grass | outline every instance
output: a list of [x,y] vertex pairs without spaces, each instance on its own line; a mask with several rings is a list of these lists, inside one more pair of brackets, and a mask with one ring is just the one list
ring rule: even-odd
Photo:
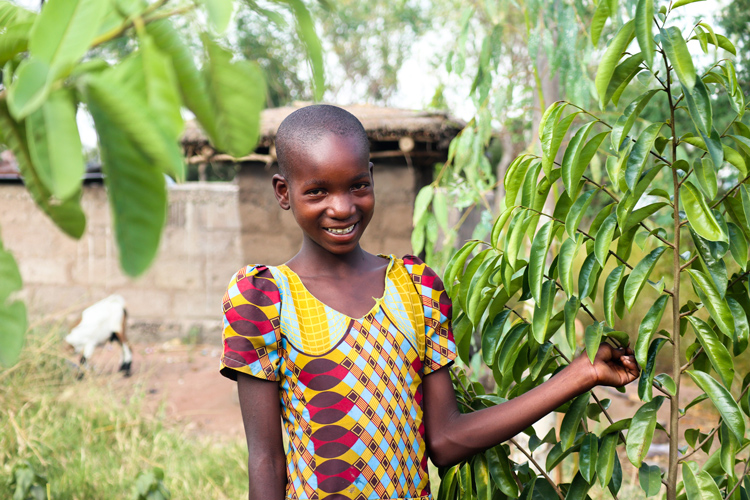
[[173,498],[237,499],[247,495],[247,452],[244,442],[223,443],[188,435],[158,412],[154,415],[143,412],[144,387],[136,387],[127,398],[116,392],[107,380],[88,377],[80,381],[76,380],[76,368],[67,361],[59,332],[38,329],[29,335],[19,364],[0,373],[0,498],[13,498],[10,482],[14,468],[28,462],[36,472],[46,476],[51,499],[131,499],[137,474],[159,467],[165,471],[164,483]]

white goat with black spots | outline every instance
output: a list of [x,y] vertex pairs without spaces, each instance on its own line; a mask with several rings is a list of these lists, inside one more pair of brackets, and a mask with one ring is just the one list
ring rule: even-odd
[[84,310],[80,321],[71,331],[69,335],[65,337],[65,341],[73,347],[76,353],[82,353],[80,363],[85,368],[96,347],[110,341],[116,341],[120,343],[122,348],[121,364],[119,370],[123,372],[126,377],[130,376],[131,372],[132,353],[126,337],[126,323],[127,315],[124,298],[119,295],[110,295],[110,296],[92,305]]

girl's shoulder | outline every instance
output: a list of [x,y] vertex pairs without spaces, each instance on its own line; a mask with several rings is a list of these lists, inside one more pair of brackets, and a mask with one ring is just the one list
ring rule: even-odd
[[225,313],[240,296],[244,299],[240,302],[246,302],[256,305],[264,305],[278,304],[281,298],[278,283],[271,266],[257,264],[242,266],[232,277],[229,283],[223,300]]
[[417,256],[406,254],[401,260],[404,266],[411,277],[414,283],[427,287],[435,291],[444,291],[444,286],[442,281],[438,274]]

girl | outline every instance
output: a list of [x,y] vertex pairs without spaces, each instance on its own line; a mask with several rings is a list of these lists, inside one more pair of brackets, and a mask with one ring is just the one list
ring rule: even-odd
[[[431,499],[426,458],[439,466],[451,465],[512,437],[560,405],[598,385],[624,386],[639,375],[632,352],[602,344],[592,365],[583,355],[542,385],[506,403],[464,415],[459,412],[448,368],[456,355],[451,329],[451,303],[438,276],[418,258],[372,255],[358,245],[374,211],[373,177],[366,132],[355,116],[335,106],[317,105],[294,111],[280,126],[275,141],[280,172],[272,180],[280,208],[291,211],[304,236],[301,251],[281,267],[247,266],[234,275],[224,298],[224,349],[220,373],[237,381],[249,453],[249,499]],[[282,423],[290,443],[285,454],[282,439]]]

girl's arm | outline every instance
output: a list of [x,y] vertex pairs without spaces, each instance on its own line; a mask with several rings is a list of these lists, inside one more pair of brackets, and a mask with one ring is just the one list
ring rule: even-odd
[[460,413],[448,368],[442,368],[426,376],[423,381],[424,399],[424,416],[427,446],[431,460],[438,466],[447,466],[455,464],[477,453],[510,439],[559,406],[598,385],[622,386],[637,378],[639,371],[631,349],[616,349],[607,344],[602,344],[598,351],[593,366],[585,355],[580,356],[548,381],[522,395],[496,406],[465,414]]
[[249,452],[248,465],[249,487],[249,500],[284,500],[287,476],[283,444],[278,383],[263,380],[241,373],[237,377],[239,399]]

